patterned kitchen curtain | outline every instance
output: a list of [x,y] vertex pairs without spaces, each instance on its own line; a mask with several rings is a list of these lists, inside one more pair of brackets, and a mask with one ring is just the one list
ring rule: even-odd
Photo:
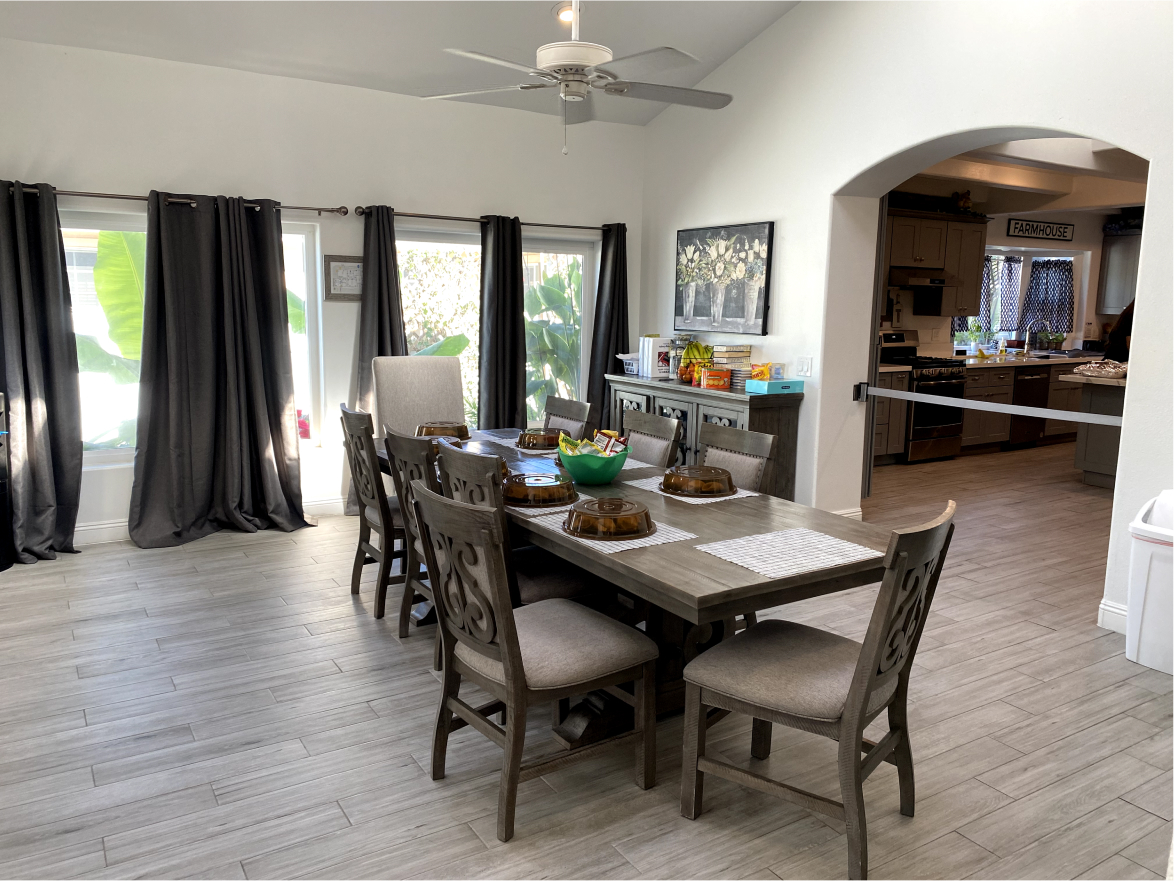
[[[985,255],[981,283],[979,312],[977,317],[981,330],[990,333],[1015,331],[1018,312],[1018,301],[1023,257]],[[951,328],[952,334],[968,330],[969,317],[957,316],[952,319]]]
[[1020,332],[1025,332],[1033,322],[1042,320],[1047,323],[1053,332],[1071,332],[1073,326],[1074,294],[1072,260],[1068,258],[1034,258],[1031,263],[1031,274],[1022,314],[1017,326]]
[[1019,307],[1019,295],[1023,260],[1022,256],[1006,256],[1001,258],[1001,265],[998,277],[998,325],[994,330],[1002,332],[1013,332],[1017,330]]

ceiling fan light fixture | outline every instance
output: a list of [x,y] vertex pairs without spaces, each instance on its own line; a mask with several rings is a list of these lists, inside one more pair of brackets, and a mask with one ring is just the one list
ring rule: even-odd
[[552,7],[552,12],[559,21],[565,24],[571,24],[573,20],[573,8],[571,2],[561,2]]

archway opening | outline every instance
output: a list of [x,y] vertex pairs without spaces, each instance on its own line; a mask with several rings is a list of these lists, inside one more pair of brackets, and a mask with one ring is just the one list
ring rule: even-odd
[[[1097,358],[1111,327],[1128,322],[1141,246],[1148,164],[1141,156],[1068,132],[1010,127],[957,133],[919,145],[863,171],[840,189],[834,198],[824,363],[827,388],[860,380],[863,366],[872,385],[1006,404],[1122,413],[1125,390],[1075,382],[1071,373],[1087,358]],[[1032,419],[883,399],[854,412],[857,432],[840,431],[861,445],[863,518],[897,526],[924,520],[952,497],[959,501],[959,547],[952,551],[957,609],[959,615],[1006,613],[1020,622],[1058,630],[1076,621],[1124,631],[1124,607],[1103,601],[1119,429],[1084,427],[1058,419]],[[902,343],[927,372],[881,354]],[[985,356],[1001,345],[1028,352],[1022,359]]]

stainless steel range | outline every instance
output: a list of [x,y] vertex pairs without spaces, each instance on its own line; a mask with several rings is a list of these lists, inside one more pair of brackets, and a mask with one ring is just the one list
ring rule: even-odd
[[[948,358],[916,355],[919,341],[917,331],[890,331],[880,333],[880,363],[911,366],[910,392],[962,399],[965,393],[965,366],[958,361]],[[909,462],[954,456],[960,454],[962,444],[963,412],[961,408],[910,401],[907,414],[906,455]]]

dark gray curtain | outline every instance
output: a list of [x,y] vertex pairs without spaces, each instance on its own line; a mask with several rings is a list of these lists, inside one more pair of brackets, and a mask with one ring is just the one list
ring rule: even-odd
[[[381,205],[365,208],[364,221],[363,273],[358,366],[358,409],[373,413],[373,387],[371,362],[374,357],[408,355],[403,317],[393,212],[390,207]],[[382,435],[382,426],[376,426],[376,435]]]
[[148,234],[138,426],[129,526],[131,537],[141,547],[176,546],[225,528],[250,532],[273,527],[288,531],[306,526],[301,504],[300,467],[288,325],[279,207],[274,201],[252,200],[259,208],[247,207],[241,198],[193,196],[171,204],[167,193],[151,192],[148,203]]
[[520,219],[500,216],[484,216],[482,224],[480,378],[478,427],[482,429],[505,428],[524,428],[526,424],[526,349],[524,307],[524,278]]
[[72,322],[71,301],[54,189],[46,184],[35,184],[36,193],[25,193],[21,182],[0,181],[0,362],[8,409],[12,538],[17,559],[24,564],[57,557],[56,552],[72,552],[82,471],[81,418],[77,353]]
[[628,284],[626,242],[626,226],[621,223],[604,225],[603,232],[600,267],[595,309],[587,401],[596,406],[601,428],[619,428],[610,424],[610,410],[608,398],[608,386],[605,375],[622,369],[615,356],[629,351]]

